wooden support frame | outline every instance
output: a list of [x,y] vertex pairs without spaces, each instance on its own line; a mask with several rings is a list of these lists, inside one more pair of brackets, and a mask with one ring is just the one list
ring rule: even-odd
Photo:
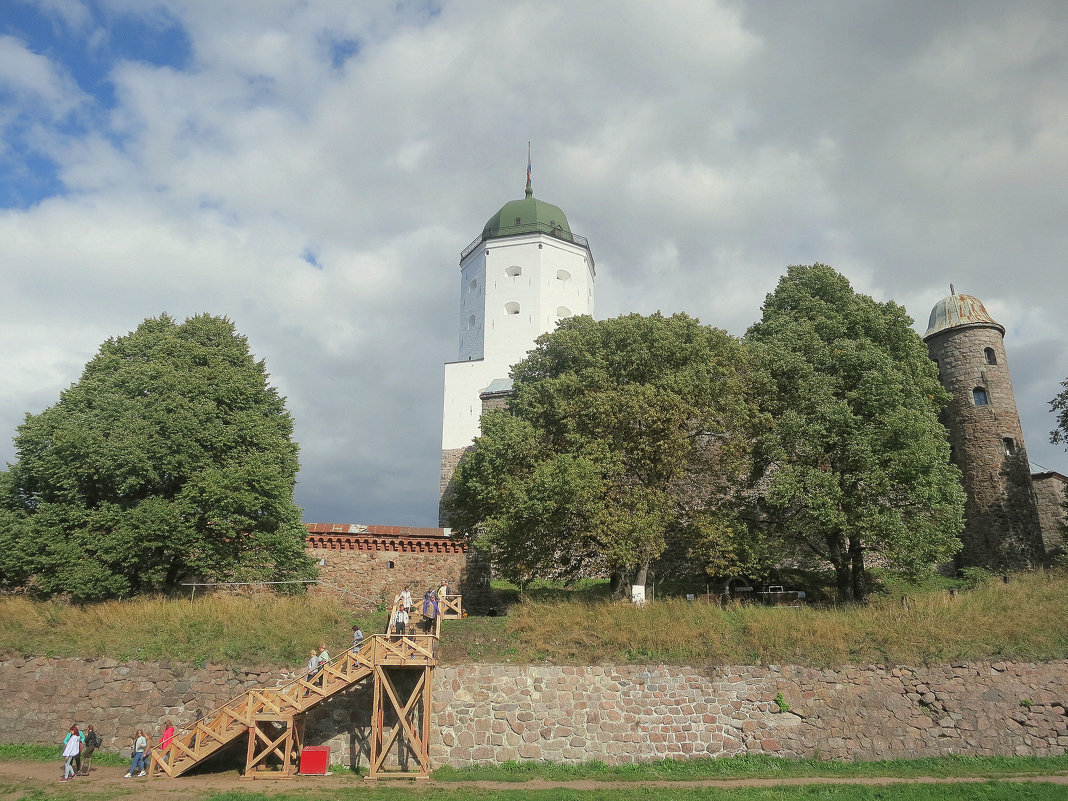
[[[368,780],[394,778],[427,779],[430,773],[429,746],[433,686],[432,665],[428,664],[421,667],[404,667],[381,665],[375,666]],[[394,680],[405,673],[410,674],[418,672],[414,686],[405,699]],[[385,717],[387,705],[396,716],[396,724],[387,735],[385,731]],[[396,745],[398,769],[386,768],[386,760]],[[417,770],[403,769],[410,756],[414,756],[418,764]]]
[[[292,779],[298,771],[298,758],[303,745],[304,725],[304,715],[300,715],[256,715],[252,723],[248,728],[248,740],[246,766],[242,778],[247,779]],[[266,770],[272,756],[280,763],[280,770]]]

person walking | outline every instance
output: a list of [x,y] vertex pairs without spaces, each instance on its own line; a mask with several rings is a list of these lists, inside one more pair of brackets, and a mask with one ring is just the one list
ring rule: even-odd
[[159,741],[159,745],[161,749],[161,758],[164,762],[168,762],[169,752],[169,748],[175,734],[175,729],[169,721],[164,721],[164,730]]
[[60,781],[65,782],[76,775],[75,770],[72,763],[75,757],[78,756],[81,750],[81,740],[80,733],[76,724],[72,724],[64,739],[62,755],[64,759],[63,775]]
[[360,626],[357,624],[352,626],[353,636],[353,642],[352,651],[355,656],[362,646],[364,639],[364,635]]
[[93,724],[89,724],[84,734],[84,744],[82,754],[85,760],[84,765],[84,770],[79,770],[79,774],[88,776],[90,774],[92,761],[95,750],[102,745],[102,740],[99,734],[95,730]]
[[129,778],[135,774],[135,771],[140,771],[135,775],[142,776],[146,775],[144,757],[148,747],[147,737],[142,729],[138,729],[135,736],[132,752],[132,759],[130,768],[123,778]]
[[73,764],[75,775],[81,774],[82,765],[81,758],[81,751],[83,751],[85,746],[86,738],[85,732],[79,729],[80,748],[79,753],[74,756]]
[[410,589],[410,586],[406,585],[400,594],[400,602],[402,607],[405,611],[410,613],[413,605],[412,596]]
[[[314,649],[312,649],[307,667],[307,684],[313,684],[315,678],[320,666],[318,652]],[[306,687],[305,691],[305,695],[307,695],[309,691]]]
[[407,625],[409,620],[409,616],[406,610],[402,607],[398,609],[394,618],[394,630],[396,635],[405,637]]
[[439,609],[437,596],[433,591],[428,589],[424,595],[422,609],[422,613],[424,620],[424,630],[426,634],[432,634],[434,630],[435,621],[439,613]]

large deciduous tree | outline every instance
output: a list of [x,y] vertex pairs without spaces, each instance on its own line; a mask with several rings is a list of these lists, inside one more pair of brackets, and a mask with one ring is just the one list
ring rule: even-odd
[[762,319],[745,334],[763,382],[760,404],[773,422],[756,440],[757,485],[764,530],[788,547],[795,546],[833,566],[840,601],[862,600],[869,588],[865,570],[872,553],[883,565],[914,572],[951,557],[960,547],[964,500],[959,470],[951,464],[947,434],[937,417],[950,398],[938,382],[937,371],[904,308],[856,293],[845,278],[826,265],[792,267],[765,301]]
[[527,358],[512,369],[514,388],[507,410],[491,411],[482,417],[482,434],[459,466],[448,516],[458,530],[476,535],[490,551],[499,574],[522,583],[536,577],[566,578],[614,570],[643,585],[650,563],[663,553],[668,539],[684,540],[689,557],[720,572],[735,572],[742,551],[735,539],[745,532],[736,519],[732,495],[747,475],[751,405],[745,395],[745,350],[737,340],[681,313],[670,317],[630,315],[601,322],[586,316],[564,319],[553,333],[541,336]]
[[184,580],[279,580],[313,576],[315,568],[304,554],[305,532],[293,496],[298,462],[292,420],[278,392],[269,384],[264,362],[252,359],[247,342],[227,319],[202,314],[178,324],[166,315],[145,320],[133,333],[106,341],[75,384],[62,392],[58,403],[37,415],[28,415],[15,436],[16,461],[0,481],[0,584],[7,587],[26,586],[41,594],[65,593],[77,600],[95,600],[174,588]]

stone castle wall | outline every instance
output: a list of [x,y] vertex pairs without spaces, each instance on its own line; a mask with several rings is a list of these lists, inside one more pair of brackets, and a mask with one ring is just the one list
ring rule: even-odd
[[[953,328],[931,336],[927,341],[931,358],[937,362],[942,385],[954,396],[941,417],[949,433],[953,460],[961,469],[967,498],[961,551],[957,559],[957,567],[979,566],[996,570],[1030,568],[1043,562],[1044,554],[1036,505],[1021,427],[1001,331],[992,325]],[[975,405],[973,391],[977,388],[985,389],[987,404]],[[985,353],[988,348],[994,353],[994,363],[989,363]]]
[[[849,668],[822,670],[792,666],[696,668],[628,665],[598,667],[466,665],[435,669],[431,753],[433,766],[499,762],[513,758],[575,762],[597,759],[612,763],[655,759],[756,753],[805,758],[876,759],[946,755],[1047,755],[1068,753],[1068,660],[1037,664],[1002,662],[919,668]],[[102,660],[63,660],[42,658],[0,660],[0,687],[5,688],[5,703],[0,706],[0,741],[56,744],[72,722],[96,725],[108,749],[127,748],[137,727],[158,731],[164,718],[179,724],[193,720],[197,708],[208,709],[252,687],[281,683],[290,677],[286,672],[211,665],[199,670],[175,665]],[[366,764],[371,695],[367,682],[308,713],[306,743],[331,745],[333,762]],[[780,693],[787,712],[775,700]]]
[[450,525],[445,510],[446,500],[450,497],[453,490],[453,476],[461,459],[468,449],[468,447],[442,450],[439,495],[439,526],[446,527]]
[[1066,495],[1065,496],[1066,478],[1057,473],[1049,472],[1032,475],[1033,484],[1038,504],[1039,518],[1043,541],[1047,554],[1051,556],[1065,552],[1064,528],[1068,520],[1065,507]]
[[376,608],[384,598],[388,605],[406,585],[410,587],[414,597],[421,598],[425,589],[436,589],[444,578],[459,592],[468,582],[466,552],[413,552],[334,550],[308,547],[307,554],[319,562],[320,584],[311,586],[311,593],[335,596],[363,611]]

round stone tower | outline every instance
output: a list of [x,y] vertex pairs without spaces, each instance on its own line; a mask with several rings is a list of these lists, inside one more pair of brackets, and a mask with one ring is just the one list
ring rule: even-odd
[[975,566],[996,570],[1025,569],[1041,563],[1044,558],[1036,501],[1003,341],[1005,329],[991,317],[980,300],[970,295],[957,294],[951,285],[951,294],[934,305],[924,338],[931,357],[938,365],[941,384],[953,396],[941,418],[949,433],[952,461],[961,468],[966,495],[965,528],[961,535],[963,547],[956,560],[957,568]]

